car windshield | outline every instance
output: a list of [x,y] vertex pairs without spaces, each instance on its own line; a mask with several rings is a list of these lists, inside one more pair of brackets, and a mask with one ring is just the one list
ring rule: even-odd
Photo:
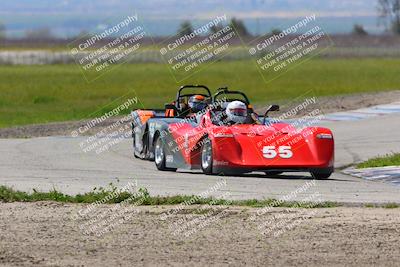
[[[228,126],[236,124],[234,123],[229,121],[226,114],[225,110],[221,110],[223,111],[212,111],[211,114],[211,120],[214,125],[223,126]],[[247,118],[245,122],[240,124],[254,124],[255,122],[250,115],[248,111],[247,113]]]
[[215,111],[211,112],[211,120],[214,125],[218,125],[220,126],[225,125],[226,120],[226,116],[225,111]]

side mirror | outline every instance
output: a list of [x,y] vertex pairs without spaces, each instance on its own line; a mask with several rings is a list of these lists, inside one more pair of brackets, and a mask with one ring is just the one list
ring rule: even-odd
[[266,111],[264,115],[263,124],[265,124],[266,120],[267,116],[268,118],[268,113],[272,111],[278,111],[280,110],[280,106],[275,104],[271,105],[270,105]]

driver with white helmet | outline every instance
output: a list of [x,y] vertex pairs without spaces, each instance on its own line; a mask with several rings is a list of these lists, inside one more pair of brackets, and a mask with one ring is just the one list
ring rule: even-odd
[[230,124],[244,124],[247,118],[247,108],[246,104],[240,101],[232,101],[227,105],[225,113],[226,113],[227,118],[227,122]]

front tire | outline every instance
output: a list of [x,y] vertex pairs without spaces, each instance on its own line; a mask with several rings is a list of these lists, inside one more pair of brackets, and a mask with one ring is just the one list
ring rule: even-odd
[[160,136],[158,136],[155,143],[155,153],[154,151],[155,164],[158,170],[163,171],[175,171],[178,169],[174,168],[170,168],[166,167],[166,160],[164,144]]
[[201,167],[204,174],[208,174],[209,175],[213,174],[213,153],[212,144],[210,139],[206,138],[204,141],[201,151]]
[[265,171],[265,175],[268,176],[274,176],[282,174],[284,172],[278,171]]
[[320,180],[324,180],[329,178],[333,172],[332,169],[329,168],[329,169],[314,170],[310,172],[313,179]]

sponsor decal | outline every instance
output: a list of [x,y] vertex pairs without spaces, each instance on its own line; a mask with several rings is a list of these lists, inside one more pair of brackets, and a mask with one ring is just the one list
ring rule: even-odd
[[166,155],[166,162],[171,163],[174,161],[173,155]]
[[227,166],[229,163],[226,161],[221,161],[215,160],[214,163],[215,166]]

